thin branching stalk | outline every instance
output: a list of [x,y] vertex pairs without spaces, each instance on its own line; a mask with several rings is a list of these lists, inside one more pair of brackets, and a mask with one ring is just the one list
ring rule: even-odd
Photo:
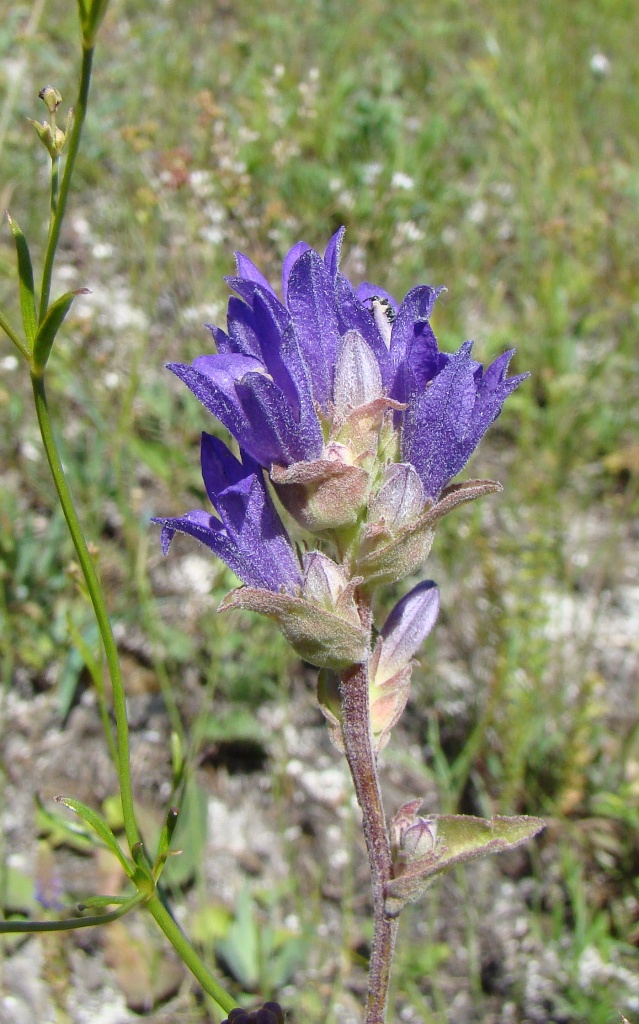
[[135,817],[132,792],[130,766],[129,733],[124,688],[116,645],[100,582],[81,527],[64,473],[52,428],[43,377],[32,374],[31,378],[37,416],[43,443],[54,483],[87,587],[98,625],[104,648],[112,684],[113,698],[117,737],[117,765],[125,830],[130,850],[141,840]]
[[234,999],[222,988],[196,952],[175,921],[161,900],[159,896],[153,895],[146,903],[147,908],[182,960],[207,993],[211,996],[226,1013],[238,1005]]
[[52,168],[52,183],[51,200],[52,212],[44,260],[39,315],[40,323],[44,319],[49,305],[53,267],[61,229],[64,218],[76,158],[79,148],[82,129],[87,109],[94,48],[83,48],[83,54],[79,92],[74,114],[74,120],[70,135],[65,165],[58,192],[56,183],[55,188],[58,197],[54,203],[54,176],[57,177],[57,172]]

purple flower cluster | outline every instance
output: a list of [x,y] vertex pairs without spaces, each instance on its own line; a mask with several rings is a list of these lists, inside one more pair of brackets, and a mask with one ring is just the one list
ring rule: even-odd
[[[304,242],[297,243],[283,260],[282,301],[256,266],[245,255],[237,254],[237,276],[226,278],[235,295],[228,302],[227,329],[210,326],[218,352],[198,357],[192,365],[173,363],[169,367],[240,443],[241,463],[216,439],[205,434],[202,439],[202,469],[205,486],[218,517],[197,510],[173,519],[161,519],[165,551],[175,531],[193,535],[213,549],[248,586],[292,592],[300,585],[300,564],[269,496],[263,469],[277,485],[283,481],[304,496],[330,477],[339,476],[337,488],[327,492],[332,508],[341,485],[350,495],[349,522],[364,522],[389,460],[403,467],[403,479],[414,478],[422,506],[435,503],[450,480],[463,468],[507,398],[526,375],[506,377],[511,351],[501,356],[486,369],[471,358],[472,343],[466,342],[455,355],[440,351],[429,320],[439,289],[418,285],[399,303],[381,288],[365,282],[356,289],[339,269],[343,227],[330,241],[323,257]],[[382,424],[390,424],[395,446],[380,443]]]

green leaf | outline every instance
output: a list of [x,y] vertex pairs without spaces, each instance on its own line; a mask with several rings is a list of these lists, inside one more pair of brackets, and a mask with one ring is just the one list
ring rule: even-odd
[[59,814],[51,812],[42,802],[37,793],[35,797],[36,811],[36,825],[40,834],[47,837],[48,842],[55,848],[63,845],[82,853],[90,853],[94,848],[94,843],[83,827],[73,822],[67,821]]
[[36,376],[40,376],[45,369],[56,335],[68,312],[75,297],[79,294],[87,294],[89,289],[84,288],[63,294],[51,305],[38,329],[33,346],[33,354],[34,372]]
[[35,299],[34,279],[31,259],[26,238],[16,222],[15,222],[7,212],[7,218],[14,237],[17,253],[20,301],[24,331],[30,346],[33,347],[38,327]]
[[135,872],[133,867],[122,851],[112,831],[102,817],[86,805],[79,801],[72,798],[57,796],[55,801],[68,807],[81,817],[96,833],[103,842],[114,854],[118,859],[128,876],[132,878]]
[[435,876],[462,862],[488,855],[513,849],[530,839],[546,826],[542,819],[524,816],[510,817],[495,816],[489,820],[470,816],[452,815],[448,816],[430,815],[428,819],[437,823],[437,838],[435,846],[429,854],[418,860],[400,863],[397,875],[386,886],[386,912],[391,916],[397,916],[408,903],[417,901],[427,889]]

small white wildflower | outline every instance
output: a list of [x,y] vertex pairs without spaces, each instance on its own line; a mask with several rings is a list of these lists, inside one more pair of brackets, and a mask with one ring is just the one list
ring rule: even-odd
[[92,249],[92,253],[95,258],[99,260],[106,259],[112,256],[114,249],[113,245],[107,242],[98,242],[93,245]]
[[369,185],[374,183],[383,169],[383,165],[378,162],[373,162],[362,165],[361,172],[362,179],[364,183]]
[[485,201],[480,199],[473,203],[468,209],[466,215],[467,220],[476,225],[480,225],[485,221],[488,211],[488,207]]
[[611,63],[608,57],[604,54],[600,52],[592,54],[590,61],[590,69],[593,74],[598,77],[604,77],[609,74],[611,67]]
[[415,184],[414,179],[408,175],[402,172],[394,172],[391,179],[391,187],[404,190],[411,190]]
[[21,453],[26,460],[33,462],[38,462],[41,457],[41,451],[30,441],[27,440],[22,442],[20,447]]
[[0,369],[9,372],[14,371],[18,366],[18,358],[14,355],[8,355],[0,360]]

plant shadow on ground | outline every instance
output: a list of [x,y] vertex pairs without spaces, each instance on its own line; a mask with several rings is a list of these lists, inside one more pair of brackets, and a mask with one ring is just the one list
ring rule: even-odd
[[[223,322],[231,249],[246,251],[272,277],[289,245],[301,237],[320,247],[339,224],[347,223],[346,270],[402,294],[415,283],[448,284],[433,319],[443,347],[451,351],[470,335],[482,361],[515,344],[517,371],[531,370],[470,470],[503,480],[506,492],[443,522],[427,572],[442,586],[442,618],[415,678],[406,721],[383,756],[389,808],[422,792],[430,809],[545,815],[550,827],[534,848],[448,877],[402,924],[394,991],[394,1019],[409,1022],[607,1022],[639,1014],[639,812],[637,673],[638,290],[639,98],[630,1],[561,5],[426,3],[314,3],[138,5],[115,0],[98,51],[94,99],[58,270],[59,286],[92,288],[75,306],[52,365],[51,391],[71,485],[99,554],[130,693],[134,774],[152,836],[170,783],[169,730],[186,735],[194,771],[169,884],[193,934],[245,997],[278,997],[298,1022],[357,1021],[368,948],[368,883],[347,780],[311,701],[313,679],[266,624],[213,611],[234,580],[226,570],[180,539],[165,563],[148,519],[176,512],[203,499],[196,452],[199,433],[213,425],[162,368],[169,359],[189,360],[208,346],[204,322]],[[119,882],[101,856],[47,815],[51,796],[64,791],[117,814],[114,785],[83,654],[98,644],[46,474],[25,383],[11,355],[1,353],[0,634],[4,725],[4,886],[10,908],[27,911],[38,898],[70,901]],[[4,983],[14,1019],[53,1019],[60,1006],[73,1022],[112,1005],[112,1020],[216,1020],[142,922],[126,919],[116,931],[7,944]],[[29,9],[13,3],[1,31],[0,196],[32,239],[38,238],[47,194],[42,161],[25,122],[46,79],[71,98],[73,5],[55,22],[47,10],[28,28]],[[0,238],[0,269],[13,267],[8,233]]]

